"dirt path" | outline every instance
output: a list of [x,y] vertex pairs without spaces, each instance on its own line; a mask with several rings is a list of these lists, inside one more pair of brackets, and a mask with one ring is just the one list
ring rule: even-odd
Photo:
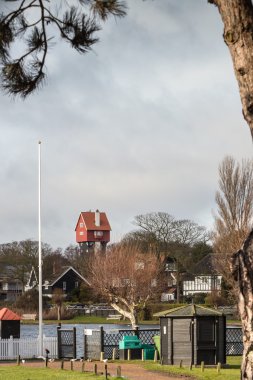
[[[122,363],[107,363],[108,374],[115,377],[117,372],[117,368],[120,364],[121,370],[121,375],[128,378],[130,380],[178,380],[179,377],[174,377],[166,373],[156,373],[146,370],[142,366],[137,364],[127,363],[126,364],[121,362]],[[105,364],[100,362],[85,362],[85,371],[94,372],[94,365],[97,364],[97,369],[99,373],[105,372]],[[41,367],[45,367],[45,362],[41,361],[35,361],[31,362],[27,361],[21,364],[22,366]],[[61,361],[55,361],[53,362],[49,362],[48,365],[49,368],[54,368],[61,369]],[[73,370],[81,372],[82,363],[79,361],[73,361]],[[71,363],[67,360],[64,364],[64,369],[71,370]],[[187,378],[180,376],[180,380],[186,380]],[[1,365],[11,365],[8,363],[1,363]]]

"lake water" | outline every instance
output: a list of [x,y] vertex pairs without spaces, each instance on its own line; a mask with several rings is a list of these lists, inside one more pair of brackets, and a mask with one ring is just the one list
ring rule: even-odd
[[[75,327],[76,328],[77,336],[83,336],[84,329],[98,329],[102,326],[106,331],[110,330],[131,329],[131,325],[108,324],[86,324],[88,325],[82,324],[62,324],[62,328],[71,329]],[[39,326],[36,324],[21,324],[20,333],[21,337],[29,337],[34,338],[38,337],[39,331]],[[50,337],[57,336],[57,324],[44,324],[43,327],[43,335]],[[140,328],[142,329],[146,329],[159,328],[159,325],[141,325]]]

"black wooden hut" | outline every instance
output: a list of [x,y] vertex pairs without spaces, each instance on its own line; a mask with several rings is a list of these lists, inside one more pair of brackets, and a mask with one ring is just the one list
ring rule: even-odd
[[161,362],[164,364],[178,364],[181,360],[186,364],[199,365],[203,360],[206,365],[213,365],[219,363],[226,364],[226,317],[221,313],[212,309],[192,304],[154,314],[160,318],[161,342]]
[[14,338],[20,338],[20,323],[21,317],[16,314],[7,308],[4,308],[0,310],[0,338],[3,339],[8,339],[12,336]]

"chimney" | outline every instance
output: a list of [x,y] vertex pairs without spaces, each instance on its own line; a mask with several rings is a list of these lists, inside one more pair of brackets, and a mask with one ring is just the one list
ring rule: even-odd
[[96,210],[95,215],[95,226],[99,227],[100,225],[100,214],[99,210]]

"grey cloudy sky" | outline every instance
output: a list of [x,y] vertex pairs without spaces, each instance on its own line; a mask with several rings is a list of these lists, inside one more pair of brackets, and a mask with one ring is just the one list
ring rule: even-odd
[[212,226],[218,166],[225,155],[232,155],[238,159],[252,157],[252,145],[249,130],[242,116],[239,95],[230,57],[222,38],[223,29],[217,9],[205,0],[158,0],[152,1],[128,0],[128,16],[120,20],[110,19],[99,34],[100,41],[88,55],[82,57],[61,42],[51,49],[47,64],[48,80],[43,89],[25,101],[12,100],[1,93],[0,186],[0,243],[29,238],[37,239],[37,170],[38,140],[42,140],[42,215],[43,241],[49,243],[55,248],[59,246],[64,248],[75,241],[74,229],[80,211],[99,209],[106,212],[112,227],[112,239],[117,240],[134,227],[131,223],[135,215],[155,211],[166,211],[178,218],[188,218],[208,227]]

